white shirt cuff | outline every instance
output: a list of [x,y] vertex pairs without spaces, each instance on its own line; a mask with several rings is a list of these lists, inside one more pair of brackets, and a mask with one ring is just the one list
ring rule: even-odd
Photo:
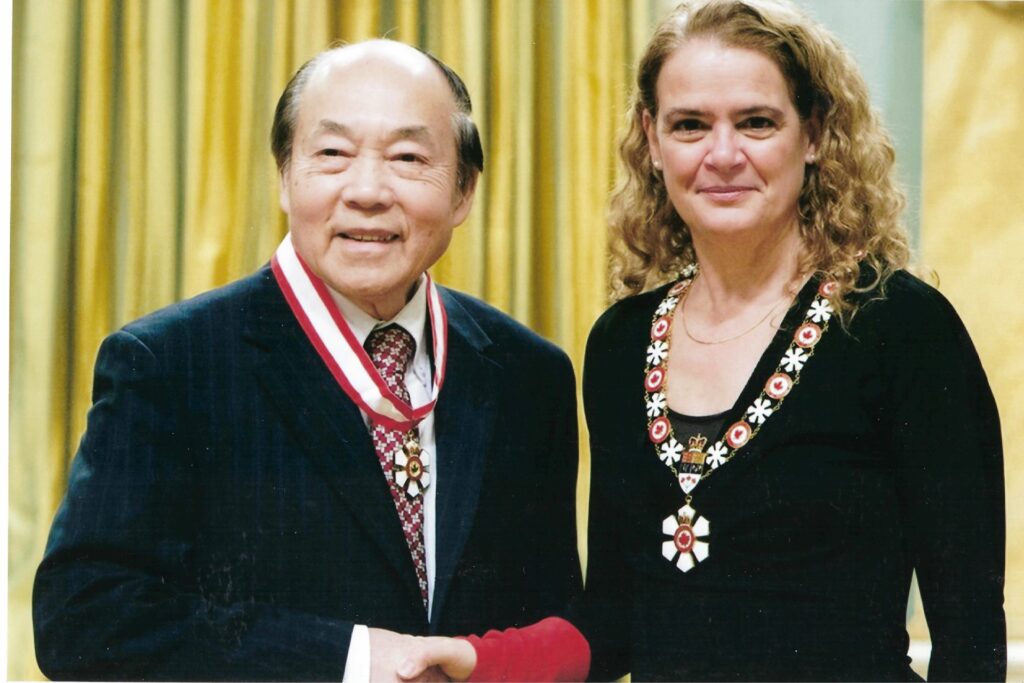
[[369,683],[370,677],[370,646],[369,635],[367,626],[358,624],[353,627],[343,676],[342,683]]

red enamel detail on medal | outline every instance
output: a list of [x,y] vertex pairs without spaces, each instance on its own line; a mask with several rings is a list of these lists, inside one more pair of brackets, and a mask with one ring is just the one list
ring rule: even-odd
[[665,317],[662,317],[655,322],[651,330],[651,336],[652,340],[661,340],[665,338],[669,331],[671,322],[669,318]]
[[822,334],[822,329],[814,323],[810,322],[806,322],[798,328],[794,336],[794,339],[797,345],[803,348],[810,348],[816,345],[820,339]]
[[786,396],[792,388],[793,384],[792,378],[786,373],[779,372],[772,375],[766,384],[764,389],[765,393],[773,399],[779,400]]
[[671,424],[666,416],[661,416],[651,422],[649,429],[649,439],[655,444],[660,444],[667,438],[671,430]]
[[693,548],[695,537],[692,526],[687,523],[681,523],[674,534],[674,540],[676,548],[679,553],[684,553],[689,552]]
[[831,280],[822,283],[818,290],[819,295],[825,298],[829,298],[833,296],[838,289],[838,281]]
[[752,430],[749,424],[742,420],[733,424],[728,430],[726,440],[730,447],[737,449],[745,445],[751,436]]
[[697,473],[691,473],[686,472],[678,474],[678,483],[684,494],[688,494],[700,483],[700,475]]
[[645,378],[645,387],[649,393],[656,392],[662,386],[664,379],[664,372],[661,367],[655,367],[648,372]]

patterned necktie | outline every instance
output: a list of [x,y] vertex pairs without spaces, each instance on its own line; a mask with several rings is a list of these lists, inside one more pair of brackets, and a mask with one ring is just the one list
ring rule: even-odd
[[[414,564],[423,602],[426,607],[428,596],[425,549],[423,531],[423,491],[414,487],[408,493],[396,480],[395,463],[395,452],[403,452],[403,446],[410,437],[418,444],[418,436],[416,428],[406,431],[389,428],[383,425],[372,423],[372,440],[391,493]],[[409,405],[409,394],[404,382],[405,370],[415,351],[415,340],[405,329],[395,324],[372,331],[367,340],[366,348],[381,377],[392,392]],[[401,478],[407,482],[408,476]]]

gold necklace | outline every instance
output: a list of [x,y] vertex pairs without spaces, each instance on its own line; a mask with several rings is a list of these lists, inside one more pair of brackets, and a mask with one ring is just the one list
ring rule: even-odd
[[758,320],[754,325],[738,334],[723,339],[713,340],[709,340],[701,339],[693,335],[688,328],[685,315],[685,298],[680,308],[680,318],[684,332],[689,339],[696,343],[709,346],[721,344],[738,339],[748,334],[757,328],[767,320],[776,311],[778,307],[785,299],[779,301],[774,304],[763,317]]

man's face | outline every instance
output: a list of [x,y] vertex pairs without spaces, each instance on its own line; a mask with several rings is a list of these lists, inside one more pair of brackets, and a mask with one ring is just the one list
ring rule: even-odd
[[457,156],[453,120],[457,105],[443,76],[426,57],[405,45],[380,41],[352,46],[332,55],[312,73],[300,99],[291,159],[281,178],[281,207],[289,216],[290,232],[297,252],[317,276],[368,313],[380,319],[392,318],[406,303],[419,276],[439,259],[449,245],[454,227],[464,221],[472,203],[472,187],[464,193],[457,190]]

